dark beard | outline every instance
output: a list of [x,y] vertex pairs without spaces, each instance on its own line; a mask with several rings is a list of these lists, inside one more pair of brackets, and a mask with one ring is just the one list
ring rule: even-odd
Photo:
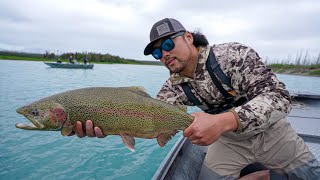
[[165,66],[169,69],[170,73],[179,73],[184,70],[188,63],[189,62],[191,61],[191,50],[189,46],[188,45],[189,49],[189,56],[187,60],[183,61],[182,61],[178,59],[176,59],[181,66],[178,67],[174,69],[170,69],[167,64],[167,62],[165,62]]
[[183,72],[183,70],[186,66],[187,65],[187,61],[181,61],[177,59],[175,60],[178,61],[179,65],[182,65],[174,69],[170,69],[166,63],[165,66],[169,69],[170,73],[180,73],[182,70]]

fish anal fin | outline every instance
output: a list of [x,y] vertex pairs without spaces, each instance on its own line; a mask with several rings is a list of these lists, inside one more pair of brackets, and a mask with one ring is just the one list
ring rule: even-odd
[[122,140],[125,145],[130,151],[135,152],[135,150],[134,145],[135,147],[135,141],[134,137],[131,136],[127,134],[120,134]]
[[68,135],[72,132],[73,128],[73,126],[66,126],[61,129],[61,133],[63,136],[67,136]]
[[170,133],[166,133],[160,134],[157,136],[157,140],[158,144],[162,147],[164,147],[168,141],[172,139],[172,137],[179,131],[174,131]]

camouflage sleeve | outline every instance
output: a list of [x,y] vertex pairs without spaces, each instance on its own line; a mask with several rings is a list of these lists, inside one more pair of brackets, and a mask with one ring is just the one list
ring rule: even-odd
[[158,94],[157,94],[156,98],[162,101],[164,101],[171,104],[182,104],[179,99],[179,97],[176,92],[177,91],[174,91],[170,81],[168,80],[167,80],[162,87]]
[[277,121],[287,116],[291,109],[291,102],[289,92],[285,89],[285,85],[277,79],[276,75],[269,69],[265,65],[257,53],[252,48],[236,43],[230,48],[229,57],[229,61],[231,58],[231,66],[228,73],[230,73],[231,80],[234,88],[240,92],[244,92],[249,100],[247,103],[234,109],[238,116],[240,123],[237,132],[241,133],[260,132],[269,127]]

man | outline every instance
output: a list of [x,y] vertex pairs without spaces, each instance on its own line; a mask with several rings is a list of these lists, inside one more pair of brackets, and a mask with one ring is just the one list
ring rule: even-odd
[[86,64],[87,64],[88,60],[87,62],[87,56],[85,55],[83,59],[83,63]]
[[[279,81],[274,73],[264,65],[258,54],[251,48],[239,43],[228,43],[209,46],[206,37],[199,33],[191,33],[186,30],[181,23],[174,19],[166,18],[153,25],[150,34],[150,42],[143,51],[145,55],[151,54],[162,62],[170,70],[170,77],[164,84],[157,96],[158,99],[174,104],[196,105],[206,112],[193,112],[194,122],[182,133],[194,144],[208,146],[208,151],[200,175],[199,179],[234,179],[239,178],[241,170],[249,164],[257,162],[262,164],[268,168],[283,174],[290,179],[320,179],[320,165],[303,141],[291,127],[286,118],[291,109],[291,103],[290,96],[283,83]],[[86,122],[86,133],[82,129],[81,122],[77,123],[74,129],[79,138],[87,135],[91,137],[105,137],[100,129],[93,126],[91,121]]]
[[73,58],[72,55],[70,55],[69,60],[70,63],[73,64],[74,64]]

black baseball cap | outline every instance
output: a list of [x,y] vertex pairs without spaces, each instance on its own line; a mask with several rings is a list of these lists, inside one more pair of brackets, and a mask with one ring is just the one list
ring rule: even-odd
[[144,51],[144,55],[148,55],[152,53],[154,43],[158,40],[164,37],[177,33],[177,32],[186,31],[186,30],[182,24],[178,21],[172,18],[165,18],[155,23],[152,27],[150,33],[150,42],[146,47]]

